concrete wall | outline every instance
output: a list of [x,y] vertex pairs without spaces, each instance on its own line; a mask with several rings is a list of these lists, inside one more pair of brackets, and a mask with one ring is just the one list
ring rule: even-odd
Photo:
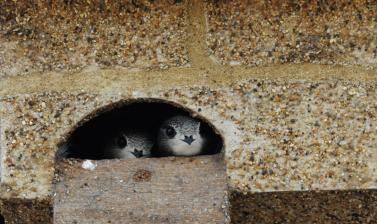
[[[334,1],[327,3],[320,1],[290,3],[282,1],[127,1],[99,1],[80,3],[73,1],[48,1],[41,3],[26,1],[1,1],[0,6],[0,103],[1,194],[3,199],[51,199],[56,147],[79,122],[94,111],[121,100],[149,97],[173,101],[201,114],[218,128],[224,137],[229,185],[233,191],[246,193],[265,192],[326,190],[345,191],[360,189],[376,189],[377,97],[376,83],[377,77],[377,4],[372,1]],[[312,196],[320,201],[321,197]]]

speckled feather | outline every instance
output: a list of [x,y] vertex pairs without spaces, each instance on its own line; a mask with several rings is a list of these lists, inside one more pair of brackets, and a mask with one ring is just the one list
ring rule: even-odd
[[[129,129],[114,133],[109,137],[108,135],[102,139],[95,139],[87,144],[83,143],[78,144],[76,143],[66,143],[59,147],[57,154],[57,158],[61,159],[64,158],[78,158],[101,159],[112,159],[117,158],[121,159],[136,158],[135,154],[135,150],[143,153],[137,157],[149,157],[151,154],[151,149],[154,143],[153,137],[150,133],[144,132],[137,130],[131,130]],[[118,143],[119,138],[126,138],[127,146],[120,146]]]
[[[176,115],[164,121],[159,128],[157,140],[158,154],[166,155],[183,156],[191,156],[200,154],[202,152],[205,139],[201,136],[200,131],[200,122],[190,117],[181,115]],[[173,138],[169,138],[165,132],[167,127],[171,127],[175,130],[176,134]],[[185,138],[191,136],[194,141],[190,144],[184,141]]]
[[128,130],[119,134],[118,138],[122,136],[126,138],[128,144],[124,147],[119,147],[117,144],[117,140],[116,138],[112,140],[108,146],[108,148],[106,149],[111,156],[117,158],[136,158],[135,154],[135,150],[139,151],[143,151],[140,157],[149,157],[151,154],[151,149],[154,143],[152,138],[148,133],[144,132],[137,131],[135,132],[131,130]]

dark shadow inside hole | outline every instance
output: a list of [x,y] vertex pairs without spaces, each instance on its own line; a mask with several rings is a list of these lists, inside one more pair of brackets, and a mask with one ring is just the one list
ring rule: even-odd
[[[148,101],[137,101],[120,106],[99,114],[95,117],[84,123],[72,132],[66,143],[60,146],[57,155],[58,159],[65,158],[92,159],[96,160],[101,159],[105,159],[120,158],[109,152],[109,145],[115,144],[124,144],[119,139],[125,129],[136,132],[147,131],[153,140],[156,141],[157,134],[162,122],[170,117],[178,115],[188,116],[196,120],[200,122],[200,135],[206,139],[203,149],[200,155],[210,155],[220,153],[223,147],[223,140],[214,127],[202,118],[197,116],[194,118],[192,116],[192,112],[170,103],[162,102],[152,102]],[[166,156],[162,153],[155,153],[160,151],[156,148],[156,144],[154,141],[151,157]]]
[[5,222],[5,221],[4,217],[0,214],[0,224],[4,224]]

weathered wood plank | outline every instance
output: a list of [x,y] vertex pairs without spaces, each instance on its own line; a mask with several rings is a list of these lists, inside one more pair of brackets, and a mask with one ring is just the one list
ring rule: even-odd
[[111,160],[93,161],[98,166],[93,170],[86,170],[81,167],[82,162],[64,162],[60,168],[61,178],[56,185],[56,193],[54,201],[54,223],[228,223],[228,205],[226,175],[226,169],[221,157],[216,155],[214,156],[204,156],[188,158],[158,158],[127,160]]

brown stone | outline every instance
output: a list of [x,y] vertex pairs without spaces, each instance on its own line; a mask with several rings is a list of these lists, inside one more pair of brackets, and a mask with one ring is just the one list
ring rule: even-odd
[[237,224],[243,224],[256,223],[260,224],[281,223],[315,223],[319,224],[332,223],[377,223],[377,190],[350,190],[342,191],[336,190],[334,191],[307,191],[285,192],[268,192],[249,194],[236,193],[232,194],[231,199],[232,208],[231,211],[232,223]]
[[2,223],[2,217],[7,224],[13,224],[34,223],[42,223],[47,224],[52,223],[52,215],[53,211],[51,202],[47,199],[24,199],[12,198],[10,199],[4,199],[0,200],[0,223]]

